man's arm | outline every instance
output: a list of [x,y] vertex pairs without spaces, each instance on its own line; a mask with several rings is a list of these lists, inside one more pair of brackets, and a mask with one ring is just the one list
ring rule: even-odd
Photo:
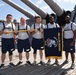
[[74,37],[73,35],[73,40],[70,44],[72,47],[75,43],[76,35],[76,30],[73,31]]
[[73,39],[74,42],[76,38],[76,30],[73,31],[74,35],[73,37],[74,41]]
[[9,32],[5,31],[1,31],[0,29],[0,35],[3,34],[9,34]]

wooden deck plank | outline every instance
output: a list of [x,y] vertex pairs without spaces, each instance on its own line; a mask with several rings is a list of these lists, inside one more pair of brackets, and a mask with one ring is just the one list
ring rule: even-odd
[[[60,65],[58,66],[54,66],[53,64],[46,66],[47,65],[39,66],[35,65],[37,66],[26,66],[28,65],[24,66],[22,64],[22,66],[11,68],[9,67],[2,70],[0,70],[0,74],[1,73],[4,75],[11,75],[9,74],[14,75],[26,75],[24,74],[29,75],[59,75],[63,73],[68,67],[69,69],[70,64],[71,66],[71,61],[69,64],[65,65],[61,65],[61,63],[64,61],[62,60],[59,61]],[[18,61],[18,59],[16,58],[18,58],[16,54],[14,56],[14,62],[17,63]],[[67,71],[70,72],[66,74],[68,74],[71,73],[69,74],[73,73],[74,75],[74,71],[75,69],[76,71],[76,66],[74,70],[69,70]],[[17,59],[17,60],[16,61],[16,59]],[[7,62],[8,64],[8,61]],[[60,72],[60,73],[59,74],[59,72]],[[76,72],[75,71],[75,73],[76,73]]]
[[[54,59],[51,59],[51,64],[50,65],[46,65],[38,66],[39,65],[32,66],[24,65],[26,62],[25,54],[23,51],[23,64],[21,66],[15,67],[12,68],[8,66],[9,64],[8,52],[7,54],[6,61],[5,59],[5,64],[6,64],[4,69],[0,69],[0,75],[76,75],[76,63],[75,65],[75,69],[73,69],[73,70],[69,68],[71,65],[71,59],[69,56],[69,63],[65,65],[62,65],[62,64],[65,59],[64,55],[65,56],[63,51],[63,55],[62,59],[58,60],[59,62],[59,66],[56,66],[52,63],[54,63]],[[14,64],[18,64],[17,63],[19,59],[18,58],[18,54],[17,50],[14,51],[13,60]],[[32,64],[33,61],[33,49],[30,53],[30,60]],[[37,54],[37,63],[38,63],[40,59],[39,58],[39,51]],[[44,56],[43,58],[43,59],[46,64],[47,61]],[[0,50],[0,58],[1,56],[1,48]],[[75,57],[75,64],[76,62],[76,56]],[[1,57],[0,59],[0,64],[1,62]],[[76,55],[76,53],[74,54]]]

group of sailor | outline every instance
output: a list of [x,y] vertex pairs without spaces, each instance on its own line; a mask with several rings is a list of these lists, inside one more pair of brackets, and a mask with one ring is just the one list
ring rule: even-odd
[[[9,65],[14,67],[17,66],[21,65],[23,63],[22,59],[22,55],[23,51],[23,49],[26,54],[26,64],[32,65],[29,59],[30,55],[29,52],[31,51],[31,47],[32,45],[33,52],[34,62],[33,60],[33,65],[36,65],[37,63],[36,58],[37,54],[37,50],[39,50],[40,60],[41,61],[37,64],[39,64],[43,65],[44,64],[43,59],[43,49],[44,51],[43,42],[43,29],[59,28],[60,27],[56,22],[55,24],[54,16],[52,15],[49,16],[49,23],[46,25],[42,24],[41,22],[42,20],[40,16],[35,16],[35,23],[31,25],[31,28],[30,26],[26,24],[26,19],[23,17],[20,18],[20,22],[19,25],[15,26],[12,22],[13,16],[11,14],[7,14],[6,19],[6,21],[1,23],[0,24],[0,34],[2,37],[2,44],[1,53],[2,51],[1,59],[1,63],[0,68],[4,67],[4,64],[6,56],[7,50],[9,53],[9,61],[10,59]],[[65,26],[60,28],[64,29],[64,48],[66,60],[62,63],[67,64],[68,62],[68,53],[72,54],[71,55],[72,65],[71,63],[71,68],[74,69],[75,65],[74,60],[75,62],[75,46],[76,30],[76,24],[70,21],[70,17],[71,16],[67,15],[65,17],[66,24],[64,25]],[[12,59],[13,51],[15,50],[15,46],[14,46],[17,41],[17,48],[19,55],[19,62],[15,65],[13,64]],[[32,42],[30,47],[29,36],[30,34],[32,37]],[[55,60],[55,64],[58,64],[58,60],[56,58]],[[51,60],[49,59],[47,62],[47,64],[50,64]],[[16,41],[16,37],[17,35],[17,39]]]

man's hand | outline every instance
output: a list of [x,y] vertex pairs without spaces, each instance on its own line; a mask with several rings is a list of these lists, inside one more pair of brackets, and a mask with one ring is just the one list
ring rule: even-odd
[[18,31],[14,31],[15,34],[18,34]]
[[37,29],[33,29],[31,30],[30,31],[30,32],[32,35],[36,33],[38,30]]
[[4,35],[5,34],[9,34],[11,32],[6,31],[2,31]]
[[40,31],[43,32],[43,30],[44,29],[40,28]]

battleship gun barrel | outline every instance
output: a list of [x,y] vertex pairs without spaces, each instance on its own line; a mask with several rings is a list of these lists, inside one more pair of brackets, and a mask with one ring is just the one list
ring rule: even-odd
[[11,6],[19,11],[29,18],[31,19],[34,18],[34,15],[23,8],[17,4],[10,0],[2,0]]
[[47,15],[47,13],[40,8],[30,0],[20,0],[23,2],[33,10],[39,15],[43,18],[45,18]]

